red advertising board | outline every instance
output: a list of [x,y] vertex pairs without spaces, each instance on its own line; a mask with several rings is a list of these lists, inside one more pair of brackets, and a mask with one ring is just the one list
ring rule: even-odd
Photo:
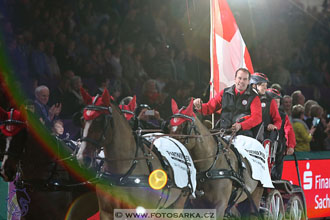
[[[330,159],[322,159],[318,160],[304,160],[298,161],[299,168],[302,185],[304,192],[306,200],[307,210],[307,214],[308,218],[312,218],[329,217],[330,215]],[[299,185],[295,163],[295,161],[284,161],[283,174],[281,178],[287,180],[296,185]]]

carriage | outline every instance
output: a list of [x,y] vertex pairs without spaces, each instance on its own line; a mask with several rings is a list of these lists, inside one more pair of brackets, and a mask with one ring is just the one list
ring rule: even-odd
[[305,197],[304,192],[302,188],[298,165],[296,156],[294,155],[295,162],[297,174],[298,175],[299,185],[295,185],[286,180],[277,180],[273,181],[274,189],[269,190],[265,190],[264,194],[261,201],[260,211],[264,217],[264,219],[307,219],[307,210]]
[[[306,216],[305,202],[303,192],[299,186],[294,186],[287,181],[274,181],[275,189],[264,191],[262,187],[258,187],[258,182],[251,178],[250,168],[245,169],[249,171],[236,172],[234,168],[240,167],[240,162],[235,159],[236,154],[222,138],[218,135],[220,142],[216,142],[213,134],[207,129],[193,115],[186,112],[192,112],[192,102],[187,108],[179,111],[176,106],[172,120],[177,121],[182,120],[195,123],[186,123],[187,126],[180,129],[174,128],[175,132],[170,132],[168,135],[178,139],[183,138],[183,143],[192,156],[197,170],[205,170],[197,173],[197,188],[196,193],[197,199],[190,200],[194,203],[191,207],[196,208],[215,208],[217,211],[217,217],[221,219],[231,216],[235,212],[236,204],[248,198],[251,204],[258,203],[258,205],[252,205],[252,211],[255,215],[262,216],[266,219],[304,219]],[[146,162],[145,168],[147,172],[152,158],[156,158],[150,148],[140,147],[138,143],[140,139],[135,135],[143,131],[133,131],[115,106],[108,102],[101,104],[108,95],[104,94],[100,97],[91,97],[87,94],[82,94],[84,95],[88,105],[85,109],[85,118],[94,117],[95,121],[89,119],[90,123],[85,126],[83,141],[85,143],[78,153],[78,159],[83,165],[86,161],[85,158],[92,158],[95,154],[95,150],[103,145],[107,145],[108,150],[112,150],[111,154],[105,153],[104,161],[117,167],[117,170],[112,170],[112,173],[122,172],[121,176],[107,173],[107,179],[113,187],[120,187],[122,179],[133,180],[135,176],[134,172],[137,170],[134,164],[142,165],[144,159]],[[121,171],[115,162],[117,157],[122,158],[122,164],[126,161],[132,161],[134,165],[130,165]],[[112,207],[106,207],[102,210],[106,215],[110,216],[111,209],[120,208],[122,204],[115,204],[114,202]],[[131,152],[136,152],[140,150],[142,154],[128,157],[127,150],[134,146]],[[127,197],[142,195],[136,190],[142,186],[135,185],[136,189],[135,192],[130,191]],[[100,194],[98,200],[107,204],[112,200]],[[206,149],[208,145],[201,145],[201,143],[207,143],[213,146],[209,153]],[[122,151],[113,151],[118,145],[122,145]],[[109,127],[112,129],[112,133],[104,133]],[[90,166],[90,159],[87,159],[87,166]],[[259,202],[262,205],[259,212]],[[129,135],[124,139],[123,134]],[[141,166],[139,172],[144,171]],[[156,140],[158,134],[154,134]],[[163,157],[156,157],[161,160]],[[116,121],[119,117],[121,121]],[[227,162],[231,160],[235,163]],[[235,194],[231,193],[235,190]],[[151,194],[149,198],[153,198]]]
[[[231,138],[226,141],[220,137],[224,134],[219,131],[211,133],[191,114],[192,105],[187,107],[188,111],[174,110],[173,120],[177,118],[193,123],[187,123],[177,134],[173,133],[168,135],[178,139],[182,138],[185,145],[192,155],[197,171],[203,170],[207,172],[197,172],[197,182],[196,199],[192,199],[192,208],[215,208],[220,219],[225,218],[240,217],[235,210],[238,206],[238,202],[249,199],[255,215],[261,216],[265,219],[306,219],[306,204],[302,188],[284,180],[278,181],[273,181],[274,189],[258,190],[258,181],[252,180],[249,167],[240,174],[236,169],[241,164],[236,158],[236,152],[230,148]],[[100,172],[104,175],[100,176],[103,182],[97,192],[100,208],[101,218],[111,219],[115,208],[131,208],[141,204],[147,208],[162,208],[166,207],[183,208],[190,190],[186,187],[178,188],[170,188],[174,183],[170,181],[160,192],[155,189],[150,189],[147,178],[151,171],[164,166],[163,162],[154,158],[163,158],[154,154],[150,149],[138,146],[139,139],[134,136],[125,136],[133,133],[121,111],[107,101],[105,104],[106,94],[100,98],[102,106],[96,104],[97,98],[88,97],[90,104],[85,110],[85,116],[89,116],[91,112],[96,115],[94,123],[87,123],[82,140],[83,146],[78,153],[78,158],[82,164],[90,166],[95,158],[95,149],[104,146],[113,146],[105,151],[104,163],[113,165],[106,167],[109,172]],[[202,158],[198,158],[189,144],[207,147],[200,143],[214,143],[215,151],[211,150],[208,155],[203,155],[195,148]],[[172,171],[170,171],[169,179],[173,181]],[[148,193],[147,198],[143,197],[147,189]],[[260,203],[260,209],[256,207],[255,203]],[[120,201],[115,199],[119,197],[125,198]],[[220,141],[216,143],[214,136]],[[133,145],[135,150],[129,150]],[[109,135],[104,133],[109,130]],[[187,204],[184,208],[190,208]],[[227,161],[234,161],[233,164]]]
[[[301,183],[298,164],[294,153],[294,156],[299,185],[295,185],[286,180],[272,180],[273,188],[265,188],[265,189],[260,200],[259,213],[259,217],[266,219],[307,219],[307,211],[305,198]],[[187,108],[178,109],[174,100],[172,100],[172,108],[173,114],[172,119],[173,125],[177,131],[176,125],[183,124],[182,121],[189,121],[186,124],[187,127],[182,126],[182,130],[186,130],[186,139],[192,137],[196,134],[194,130],[200,135],[200,131],[195,127],[202,127],[198,125],[199,121],[192,110],[192,100]],[[273,162],[275,161],[275,157],[278,152],[276,152],[277,148],[275,147],[269,149],[270,156],[268,158]],[[231,211],[225,213],[225,217],[233,218]],[[236,180],[232,178],[232,174],[230,174],[224,178],[232,179],[238,183],[241,180]],[[215,130],[212,134],[217,135],[219,130]],[[242,147],[243,143],[235,142]],[[180,119],[182,120],[180,123],[174,121]],[[193,125],[189,128],[189,122]],[[246,137],[246,143],[250,139]],[[233,133],[230,139],[235,136]],[[209,135],[207,132],[203,135]],[[279,135],[277,131],[277,140]],[[229,206],[233,206],[233,204],[228,204]],[[218,175],[218,178],[223,178]],[[179,131],[178,133],[185,133]],[[236,176],[234,171],[234,176]],[[225,133],[225,131],[221,134]]]

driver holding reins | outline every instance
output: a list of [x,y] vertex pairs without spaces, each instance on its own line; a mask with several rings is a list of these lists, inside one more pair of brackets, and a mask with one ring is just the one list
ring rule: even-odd
[[252,137],[256,137],[257,129],[258,125],[262,122],[262,112],[260,99],[256,91],[255,92],[249,84],[251,75],[247,69],[243,68],[239,68],[235,73],[235,84],[222,90],[213,98],[206,103],[202,103],[202,99],[198,98],[194,100],[194,107],[200,112],[205,115],[209,115],[214,113],[221,109],[220,118],[220,128],[226,129],[231,128],[240,134]]

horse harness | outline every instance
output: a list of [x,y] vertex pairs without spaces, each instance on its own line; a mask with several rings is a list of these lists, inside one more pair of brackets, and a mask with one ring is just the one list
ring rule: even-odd
[[[229,214],[230,210],[236,203],[244,191],[249,199],[252,203],[254,210],[257,211],[257,208],[252,199],[251,194],[245,185],[245,182],[243,178],[243,171],[244,169],[243,164],[242,157],[238,151],[231,143],[232,136],[229,142],[222,138],[230,148],[233,151],[238,162],[238,171],[235,171],[231,164],[230,160],[228,156],[229,149],[224,147],[220,140],[226,131],[222,129],[222,135],[218,136],[213,135],[217,143],[216,149],[217,151],[214,157],[212,164],[206,171],[202,171],[198,172],[196,177],[198,182],[202,183],[207,180],[228,179],[232,180],[235,188],[232,193],[228,202],[228,205],[225,211],[226,214]],[[190,116],[185,115],[180,113],[177,113],[171,116],[171,118],[179,117],[184,118],[191,120],[191,125],[188,135],[185,135],[185,143],[187,143],[190,135],[194,138],[196,138],[196,135],[191,135],[192,129],[198,134],[200,134],[197,129],[195,123],[195,118]],[[216,162],[222,152],[230,169],[215,169]],[[205,193],[200,191],[199,195],[203,195]],[[239,189],[243,189],[243,191],[240,191],[240,194],[238,194]]]
[[[8,120],[2,121],[1,120],[0,125],[18,125],[23,125],[23,127],[26,127],[26,123],[25,122],[13,119],[14,110],[13,107],[10,111],[10,116]],[[6,146],[5,151],[1,152],[0,150],[0,161],[2,161],[4,156],[7,155],[15,158],[18,159],[20,158],[20,155],[18,153],[10,151]]]
[[[53,192],[56,191],[60,191],[87,190],[81,187],[85,187],[89,182],[76,183],[72,184],[63,184],[57,179],[53,177],[56,175],[57,169],[57,162],[72,159],[74,155],[68,157],[60,160],[53,161],[49,163],[51,167],[50,172],[51,170],[50,176],[46,179],[41,179],[23,180],[22,177],[22,152],[12,152],[9,147],[6,147],[5,151],[0,153],[1,159],[5,155],[10,156],[18,160],[18,165],[17,169],[18,177],[14,182],[16,189],[22,189],[26,188],[31,191],[36,191],[34,190],[43,191],[49,191]],[[25,132],[27,132],[28,127],[25,121],[15,120],[12,118],[14,109],[10,109],[10,117],[8,120],[0,122],[0,124],[11,125],[23,125],[22,128],[26,129]],[[56,138],[57,147],[59,151],[60,145],[60,141]],[[22,147],[23,151],[24,151],[25,147]],[[7,144],[9,144],[8,141],[7,139]]]
[[[92,184],[95,179],[89,179],[88,181],[75,183],[71,181],[70,175],[68,180],[64,180],[60,178],[56,177],[62,171],[57,169],[58,167],[58,162],[69,160],[73,160],[75,156],[74,152],[69,156],[62,159],[55,159],[49,163],[50,176],[46,179],[38,179],[26,180],[22,179],[21,175],[22,171],[22,163],[19,159],[18,168],[18,177],[14,183],[17,189],[22,189],[26,188],[32,191],[36,191],[34,190],[49,192],[64,191],[68,192],[77,191],[85,191],[87,190],[86,186]],[[56,144],[58,151],[60,148],[62,143],[60,139],[56,137],[55,142],[56,140]]]
[[[124,159],[108,159],[100,157],[94,158],[97,159],[108,162],[116,160],[131,160],[133,161],[131,166],[125,174],[113,174],[106,171],[99,171],[97,176],[99,180],[98,182],[102,183],[102,180],[110,180],[110,185],[124,186],[131,187],[148,187],[148,180],[147,176],[143,175],[131,175],[138,163],[140,159],[145,159],[150,173],[153,171],[152,165],[149,159],[151,155],[146,155],[144,150],[140,143],[136,135],[135,137],[137,145],[134,158]],[[111,106],[106,107],[104,106],[99,106],[95,105],[95,103],[99,97],[97,94],[92,104],[85,107],[85,110],[98,111],[102,111],[103,115],[105,115],[105,120],[103,125],[102,134],[98,140],[91,139],[93,138],[84,137],[80,140],[83,142],[84,141],[91,143],[100,149],[103,147],[102,143],[106,138],[106,132],[110,126],[108,125],[113,125],[112,108]],[[145,157],[138,158],[138,154],[140,147]]]
[[171,116],[170,119],[173,118],[178,118],[176,117],[187,119],[192,121],[191,125],[189,129],[189,131],[187,131],[188,136],[185,136],[184,144],[187,144],[189,140],[190,137],[189,136],[191,133],[193,129],[195,133],[196,134],[200,134],[196,127],[195,122],[195,117],[186,115],[179,112],[180,113],[177,113]]
[[[99,157],[94,158],[107,162],[119,160],[120,161],[132,161],[132,165],[125,174],[116,174],[108,172],[102,169],[98,173],[97,177],[98,179],[98,183],[104,184],[112,186],[131,187],[141,187],[150,188],[148,178],[152,171],[154,171],[151,160],[155,158],[151,155],[156,155],[160,162],[164,170],[166,170],[168,175],[169,169],[169,165],[163,160],[161,155],[156,148],[152,147],[153,145],[146,139],[142,136],[140,131],[133,132],[136,143],[136,148],[134,158],[110,159]],[[83,137],[80,141],[85,141],[99,147],[99,148],[104,147],[101,143],[107,138],[105,133],[111,123],[113,123],[112,116],[112,108],[110,107],[98,106],[94,105],[97,98],[95,98],[93,104],[85,107],[86,110],[102,111],[106,119],[104,124],[104,128],[101,136],[97,141],[87,137]],[[140,160],[145,160],[149,170],[149,175],[134,175],[132,174],[138,164]],[[161,190],[164,191],[166,187],[169,190],[176,186],[172,180],[168,177],[167,185]],[[144,157],[137,157],[140,150],[142,151]],[[168,192],[166,200],[163,205],[165,205],[169,197],[169,193]],[[146,152],[144,146],[147,146],[149,152]],[[121,110],[124,113],[131,113],[125,111]],[[162,198],[160,198],[159,203],[161,202]]]
[[[239,166],[238,173],[234,170],[227,155],[228,149],[224,148],[218,136],[213,136],[216,140],[217,144],[217,151],[215,155],[214,154],[214,159],[212,164],[208,170],[197,173],[197,181],[202,182],[203,182],[208,179],[221,179],[228,178],[236,182],[240,185],[244,184],[244,181],[242,177],[243,175],[243,170],[242,161],[241,157],[239,153],[235,148],[231,146],[231,148],[235,154],[237,158]],[[193,130],[196,134],[200,135],[200,134],[195,124],[195,117],[191,116],[189,116],[179,113],[174,114],[170,117],[173,118],[179,117],[191,120],[191,125],[188,132],[185,136],[185,144],[188,142],[189,138],[194,137],[192,138],[197,138],[197,136],[191,134]],[[230,170],[224,169],[217,169],[215,170],[214,168],[219,157],[221,153],[223,153],[230,168]]]

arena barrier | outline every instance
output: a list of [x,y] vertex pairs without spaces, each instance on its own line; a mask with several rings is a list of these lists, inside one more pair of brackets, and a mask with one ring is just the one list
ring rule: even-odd
[[[323,151],[321,152],[296,152],[296,154],[298,161],[299,170],[302,187],[304,191],[306,201],[307,209],[307,214],[308,218],[313,218],[330,217],[330,166],[329,168],[330,160],[330,151]],[[299,178],[297,174],[296,169],[295,161],[293,156],[286,156],[284,161],[282,178],[291,182],[292,184],[299,185]]]

